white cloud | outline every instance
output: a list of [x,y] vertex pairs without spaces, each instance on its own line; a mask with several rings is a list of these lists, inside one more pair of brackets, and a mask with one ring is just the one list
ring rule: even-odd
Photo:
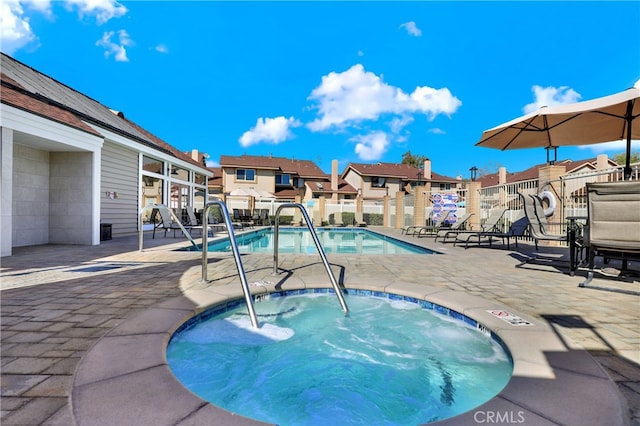
[[414,121],[414,117],[406,115],[404,116],[398,117],[394,117],[389,124],[390,128],[392,132],[397,134],[398,133],[406,126]]
[[639,88],[640,90],[640,80],[638,80],[634,85],[635,88]]
[[116,61],[121,62],[128,62],[129,60],[127,56],[126,47],[134,44],[125,29],[117,32],[118,41],[114,42],[110,39],[114,36],[115,32],[112,31],[104,33],[102,38],[96,42],[96,46],[101,46],[105,48],[104,54],[107,59],[113,54]]
[[543,106],[551,106],[576,102],[580,100],[581,95],[572,89],[566,86],[562,86],[558,88],[552,87],[542,87],[535,84],[532,88],[534,95],[534,102],[526,105],[523,109],[524,113],[529,113],[534,111]]
[[428,133],[435,134],[445,134],[447,133],[443,130],[439,128],[433,128],[428,130]]
[[160,53],[168,53],[169,51],[168,47],[166,45],[162,44],[158,44],[158,45],[154,47],[154,50]]
[[356,64],[346,71],[340,73],[332,72],[322,78],[321,85],[314,89],[308,99],[316,102],[319,117],[307,125],[310,130],[319,131],[335,128],[342,128],[348,125],[352,125],[364,120],[377,120],[381,114],[394,114],[402,116],[411,113],[422,113],[432,119],[439,114],[449,115],[455,112],[461,104],[460,100],[454,97],[447,88],[437,89],[426,87],[417,87],[409,96],[400,89],[384,83],[380,77],[370,72],[366,72],[361,64]]
[[48,15],[48,2],[21,2],[17,0],[3,0],[0,4],[0,39],[3,52],[13,56],[14,52],[32,42],[38,40],[31,27],[29,17],[25,15],[23,5],[29,6]]
[[[587,150],[591,151],[597,154],[602,153],[616,153],[625,152],[627,144],[626,140],[621,140],[615,141],[596,144],[584,145],[579,146],[580,149]],[[631,140],[631,147],[632,151],[640,149],[640,140]]]
[[115,17],[116,18],[125,15],[128,11],[126,7],[113,0],[65,0],[66,7],[70,9],[77,6],[81,19],[88,15],[91,16],[95,16],[98,24],[103,24]]
[[220,167],[220,163],[218,161],[212,160],[206,160],[206,167],[209,167],[216,168]]
[[291,137],[290,128],[299,126],[302,124],[293,117],[285,118],[283,115],[275,118],[258,118],[255,126],[241,136],[239,140],[241,146],[246,147],[257,144],[261,142],[265,142],[275,144],[281,143]]
[[361,161],[372,161],[381,159],[387,150],[390,143],[390,141],[387,134],[383,132],[374,132],[367,135],[359,135],[352,138],[349,140],[356,142],[355,152]]
[[358,56],[360,57],[364,56],[364,52],[361,50],[360,49],[357,53]]
[[[26,12],[27,9],[41,14],[52,19],[51,0],[1,0],[0,5],[0,41],[3,52],[12,55],[18,50],[38,40],[30,24],[30,18]],[[127,13],[127,8],[113,0],[65,0],[64,5],[68,11],[77,7],[81,17],[88,16],[95,16],[98,24],[102,24],[115,17],[120,17]]]
[[422,31],[419,29],[414,21],[410,21],[400,25],[400,28],[405,28],[408,34],[416,37],[420,37],[422,35]]

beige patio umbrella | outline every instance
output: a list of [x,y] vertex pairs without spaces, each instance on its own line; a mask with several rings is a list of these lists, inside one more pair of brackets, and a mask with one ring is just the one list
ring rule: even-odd
[[640,139],[640,122],[633,123],[640,115],[640,89],[632,88],[622,92],[587,101],[541,108],[533,112],[483,132],[482,137],[475,145],[503,150],[542,147],[553,149],[562,146],[594,144],[626,139],[626,162],[624,172],[625,178],[630,177],[631,140]]

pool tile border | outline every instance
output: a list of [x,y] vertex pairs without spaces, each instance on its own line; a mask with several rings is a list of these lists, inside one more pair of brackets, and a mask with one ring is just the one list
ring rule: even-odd
[[[520,316],[517,311],[480,298],[451,290],[424,288],[420,295],[413,295],[414,287],[395,282],[374,290],[372,284],[366,285],[371,289],[359,291],[374,294],[392,293],[400,297],[424,303],[426,307],[458,316],[466,317],[478,324],[485,324],[508,349],[513,359],[514,373],[506,387],[495,397],[481,406],[461,415],[431,424],[444,425],[465,425],[487,423],[488,417],[502,419],[502,424],[513,420],[521,424],[570,424],[593,425],[626,423],[625,408],[615,384],[586,351],[579,349],[566,349],[548,325],[536,323],[531,327],[514,327],[487,313],[485,309],[504,308]],[[114,419],[137,424],[146,424],[157,419],[158,414],[168,409],[164,395],[156,400],[143,398],[146,404],[140,405],[139,398],[119,399],[122,384],[137,383],[137,377],[147,383],[147,392],[153,393],[158,389],[171,389],[171,407],[175,425],[196,424],[196,418],[211,425],[258,425],[263,423],[236,415],[199,399],[179,383],[166,363],[166,348],[173,333],[194,317],[217,305],[232,306],[243,304],[241,290],[237,285],[232,288],[212,288],[210,292],[220,298],[207,306],[198,306],[187,294],[148,310],[156,312],[152,315],[146,311],[122,323],[100,340],[84,357],[74,379],[72,394],[73,413],[77,425],[112,424]],[[162,330],[152,329],[152,333],[160,332],[163,337],[144,347],[145,354],[141,354],[139,345],[131,345],[137,349],[127,350],[126,339],[143,334],[145,318],[156,317],[164,312],[171,319]],[[111,363],[127,363],[133,356],[150,359],[149,365],[136,365],[137,371],[124,371],[112,364],[112,377],[89,378],[86,373],[101,368],[105,351],[112,354]],[[267,287],[266,292],[287,292],[292,295],[308,290],[303,287],[284,290]],[[358,291],[358,285],[346,285],[346,291]],[[472,307],[465,309],[453,309],[460,303]],[[158,354],[162,355],[164,362],[161,366],[157,364]],[[321,288],[317,292],[332,293],[333,289]],[[104,397],[114,395],[113,401]],[[191,309],[181,307],[191,305]]]

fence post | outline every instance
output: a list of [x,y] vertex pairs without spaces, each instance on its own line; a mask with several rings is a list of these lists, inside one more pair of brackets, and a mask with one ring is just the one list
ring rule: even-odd
[[425,186],[416,186],[414,190],[414,224],[416,226],[422,226],[426,225],[425,214]]
[[382,225],[385,227],[391,227],[390,213],[390,196],[386,194],[383,198],[383,221]]
[[404,224],[404,192],[399,190],[396,194],[396,212],[395,229],[399,229],[403,228]]
[[466,212],[473,213],[469,221],[471,229],[476,230],[480,230],[481,222],[481,212],[480,193],[481,183],[476,181],[472,181],[467,184]]

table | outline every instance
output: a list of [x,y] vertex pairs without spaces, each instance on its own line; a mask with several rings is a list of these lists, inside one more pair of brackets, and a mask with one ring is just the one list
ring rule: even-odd
[[588,217],[584,216],[569,216],[565,219],[569,220],[568,237],[569,242],[570,270],[570,276],[574,276],[575,272],[577,269],[576,250],[577,252],[577,221],[580,220],[588,221]]

